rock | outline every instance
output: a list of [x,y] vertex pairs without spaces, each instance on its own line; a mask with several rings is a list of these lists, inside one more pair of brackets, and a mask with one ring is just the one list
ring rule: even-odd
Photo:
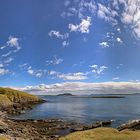
[[111,125],[112,121],[110,120],[104,120],[106,121],[101,121],[101,125],[104,126],[106,126]]
[[127,123],[122,125],[117,128],[120,132],[121,131],[125,129],[136,130],[140,130],[140,120],[132,120],[134,121],[130,121]]
[[0,121],[0,133],[5,133],[8,129],[8,125],[1,120]]

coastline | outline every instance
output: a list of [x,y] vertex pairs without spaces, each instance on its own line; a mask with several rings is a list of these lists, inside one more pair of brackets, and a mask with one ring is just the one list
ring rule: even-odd
[[36,139],[41,140],[58,140],[62,138],[63,139],[66,137],[74,133],[82,133],[86,131],[91,131],[100,128],[101,128],[103,132],[104,128],[109,128],[116,131],[121,132],[125,130],[135,131],[140,130],[140,120],[132,121],[128,123],[124,124],[119,127],[115,129],[110,127],[112,120],[102,121],[92,124],[82,124],[74,122],[68,121],[66,121],[62,119],[56,119],[34,120],[30,119],[26,120],[17,120],[7,117],[7,113],[3,112],[0,112],[0,136],[3,136],[8,137],[9,140],[13,139],[20,140],[32,140]]
[[[79,123],[75,121],[70,121],[62,119],[39,119],[41,120],[33,119],[26,119],[22,120],[18,119],[13,119],[12,115],[13,116],[18,115],[23,113],[27,110],[33,109],[34,106],[44,102],[46,102],[46,101],[36,96],[25,93],[18,91],[9,89],[5,89],[1,88],[2,92],[1,95],[1,99],[0,101],[4,101],[2,100],[5,99],[11,104],[7,104],[7,102],[3,102],[1,105],[0,110],[0,140],[52,140],[57,140],[61,139],[61,137],[65,140],[65,136],[68,137],[73,134],[78,133],[82,134],[87,131],[93,131],[97,129],[100,130],[101,133],[105,131],[106,128],[109,128],[114,131],[114,130],[118,133],[128,129],[131,131],[135,131],[140,130],[140,120],[132,121],[123,125],[122,125],[115,129],[111,127],[112,121],[110,120],[104,120],[93,123],[93,122],[89,124],[85,124]],[[95,96],[95,98],[120,98],[120,96],[99,96]],[[97,128],[102,128],[100,129]]]

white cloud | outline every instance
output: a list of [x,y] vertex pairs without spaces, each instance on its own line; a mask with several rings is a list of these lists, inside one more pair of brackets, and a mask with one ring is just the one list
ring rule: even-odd
[[0,64],[0,68],[4,67],[4,65],[2,64]]
[[27,91],[32,93],[41,94],[56,94],[60,93],[69,92],[75,94],[79,94],[83,95],[90,94],[127,94],[140,93],[140,83],[138,82],[112,82],[94,83],[76,82],[67,82],[63,83],[59,83],[48,85],[43,84],[36,86],[29,86],[22,88],[20,88],[20,90]]
[[98,44],[103,48],[108,48],[109,46],[108,42],[102,42]]
[[104,71],[109,67],[105,66],[93,65],[89,66],[92,68],[92,72],[96,75],[99,76],[104,73]]
[[8,64],[14,60],[12,59],[14,58],[10,57],[6,59],[5,58],[4,63]]
[[123,43],[122,39],[118,37],[116,40],[118,43]]
[[124,9],[121,16],[121,21],[127,25],[129,25],[131,29],[136,36],[140,38],[140,1],[138,0],[129,0],[123,1],[119,0],[119,2],[120,2],[124,5]]
[[89,1],[85,0],[80,0],[82,1],[75,0],[74,2],[74,6],[67,8],[67,10],[62,12],[61,16],[65,18],[65,17],[76,16],[80,19],[81,19],[87,16],[87,13],[91,15],[91,14],[94,15],[96,13],[97,7],[94,1],[94,0]]
[[67,41],[69,37],[69,33],[66,33],[62,34],[58,31],[53,30],[51,31],[47,34],[51,37],[55,37],[59,39],[62,39],[63,40],[62,45],[63,47],[67,47],[69,44],[69,42]]
[[52,75],[57,75],[59,73],[57,72],[53,70],[52,70],[47,74]]
[[79,73],[75,73],[61,74],[57,75],[58,78],[65,80],[69,80],[74,81],[75,80],[76,81],[83,80],[87,79],[87,77],[84,73],[78,72]]
[[27,69],[27,73],[34,76],[39,78],[45,75],[46,74],[46,70],[44,70],[38,69],[40,70],[32,69],[32,67],[30,65]]
[[52,72],[51,70],[48,74],[51,76],[55,76],[55,77],[63,80],[72,81],[78,81],[88,79],[87,74],[87,73],[78,72],[76,73],[65,73],[57,72],[52,70]]
[[10,36],[8,41],[7,42],[7,46],[14,47],[16,47],[17,50],[16,51],[20,49],[19,43],[19,39],[16,37],[14,37]]
[[116,21],[114,17],[118,15],[116,11],[113,10],[109,7],[107,7],[99,3],[98,6],[98,10],[97,14],[99,18],[104,19],[106,21],[111,22],[115,24],[116,24],[117,21]]
[[119,80],[121,78],[117,77],[115,77],[111,80]]
[[119,69],[124,65],[122,64],[120,64],[115,68]]
[[91,25],[91,17],[87,17],[87,19],[82,19],[80,24],[76,24],[76,25],[73,24],[69,24],[69,28],[71,32],[78,32],[85,33],[89,33],[89,28]]
[[9,73],[9,71],[6,67],[14,60],[12,55],[19,51],[21,48],[19,44],[19,39],[16,37],[11,36],[7,39],[9,40],[1,47],[0,48],[1,52],[0,61],[0,69],[1,67],[0,71],[0,75],[3,75]]
[[64,48],[68,46],[69,46],[69,42],[68,41],[64,41],[63,40],[62,45]]
[[53,37],[53,36],[60,39],[67,39],[69,37],[69,33],[62,34],[58,31],[53,30],[51,31],[50,31],[48,35],[51,37]]
[[58,65],[61,64],[64,60],[61,58],[57,58],[55,55],[53,60],[47,60],[46,63],[48,65],[52,65],[50,64],[54,65]]
[[10,51],[2,55],[2,57],[6,57],[12,54],[12,51]]
[[0,68],[0,75],[4,75],[8,73],[9,71],[9,70],[2,68]]
[[23,64],[18,66],[22,69],[20,70],[22,70],[26,71],[28,74],[34,76],[38,78],[45,76],[47,72],[47,70],[43,69],[45,70],[39,69],[35,69],[31,67],[33,66],[31,66],[26,63]]

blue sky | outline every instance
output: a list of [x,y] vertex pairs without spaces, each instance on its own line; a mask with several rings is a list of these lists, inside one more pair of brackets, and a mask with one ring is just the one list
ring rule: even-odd
[[68,0],[53,0],[49,1],[45,0],[1,0],[0,3],[0,49],[0,86],[9,86],[18,87],[33,86],[43,84],[49,85],[50,84],[70,82],[100,83],[112,81],[117,82],[138,82],[140,78],[139,70],[140,72],[140,48],[139,44],[140,40],[140,5],[139,0],[132,1],[130,0],[74,0],[76,1]]

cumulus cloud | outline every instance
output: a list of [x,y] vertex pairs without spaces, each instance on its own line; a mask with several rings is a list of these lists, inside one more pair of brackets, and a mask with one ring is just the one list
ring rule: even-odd
[[91,25],[91,17],[87,17],[86,19],[82,19],[80,23],[81,24],[75,24],[77,25],[71,24],[69,24],[69,28],[71,32],[78,32],[85,33],[89,33],[89,28]]
[[59,83],[48,85],[43,84],[36,86],[29,86],[22,88],[20,88],[20,90],[27,91],[32,93],[41,94],[51,94],[49,95],[56,94],[65,92],[69,92],[78,95],[78,94],[82,95],[93,94],[127,94],[140,93],[140,83],[138,82],[112,82],[94,83],[76,82],[67,82],[63,83]]
[[108,48],[109,46],[108,42],[104,42],[106,41],[99,43],[99,45],[103,48]]

